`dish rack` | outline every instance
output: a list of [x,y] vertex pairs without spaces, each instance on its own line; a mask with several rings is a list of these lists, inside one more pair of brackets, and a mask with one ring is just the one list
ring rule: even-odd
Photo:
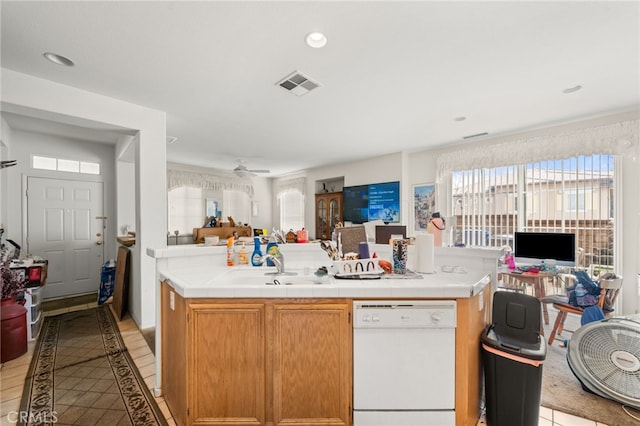
[[372,258],[365,259],[361,259],[340,261],[333,261],[331,268],[330,273],[338,278],[343,277],[376,277],[382,275],[385,271],[378,265],[378,259]]

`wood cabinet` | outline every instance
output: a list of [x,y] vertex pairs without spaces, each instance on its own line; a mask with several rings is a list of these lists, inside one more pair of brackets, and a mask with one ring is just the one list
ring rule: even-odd
[[351,303],[341,299],[183,299],[162,283],[162,386],[165,399],[178,425],[301,425],[316,424],[351,425],[352,356],[351,351]]
[[328,193],[316,194],[316,231],[315,238],[325,240],[330,240],[333,231],[338,222],[342,222],[343,218],[342,205],[343,196],[342,192],[332,192]]
[[191,385],[188,391],[188,424],[221,424],[230,423],[248,425],[261,425],[265,423],[265,361],[264,304],[226,303],[188,304],[188,344],[187,373]]
[[313,424],[351,425],[351,342],[350,303],[342,303],[297,303],[275,304],[271,329],[273,337],[273,414],[274,424],[300,425]]

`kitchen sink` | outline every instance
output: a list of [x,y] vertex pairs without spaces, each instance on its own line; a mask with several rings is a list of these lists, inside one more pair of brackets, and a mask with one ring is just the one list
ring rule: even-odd
[[265,272],[264,275],[269,276],[277,277],[294,276],[298,275],[298,273],[297,272],[287,271],[285,272]]
[[323,277],[318,277],[314,275],[304,275],[304,271],[300,270],[293,270],[282,273],[278,273],[272,270],[265,272],[264,268],[246,269],[237,268],[229,271],[222,277],[220,277],[220,282],[224,282],[232,285],[236,285],[240,286],[244,285],[248,286],[265,285],[285,285],[301,285],[328,284],[332,282],[332,278],[327,276]]

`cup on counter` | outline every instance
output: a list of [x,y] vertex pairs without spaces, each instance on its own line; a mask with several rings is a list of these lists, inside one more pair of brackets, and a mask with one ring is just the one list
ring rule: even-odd
[[393,273],[400,274],[405,274],[407,269],[407,253],[408,255],[407,241],[403,239],[392,239],[393,249]]
[[217,236],[205,236],[204,239],[204,244],[207,246],[213,246],[218,244],[219,242],[219,237]]
[[366,242],[360,242],[359,245],[359,258],[362,259],[367,259],[370,257],[368,243]]

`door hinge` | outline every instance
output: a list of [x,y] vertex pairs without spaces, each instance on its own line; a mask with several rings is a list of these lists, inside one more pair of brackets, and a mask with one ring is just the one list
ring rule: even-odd
[[348,322],[350,325],[351,321],[351,312],[349,312],[348,315]]

